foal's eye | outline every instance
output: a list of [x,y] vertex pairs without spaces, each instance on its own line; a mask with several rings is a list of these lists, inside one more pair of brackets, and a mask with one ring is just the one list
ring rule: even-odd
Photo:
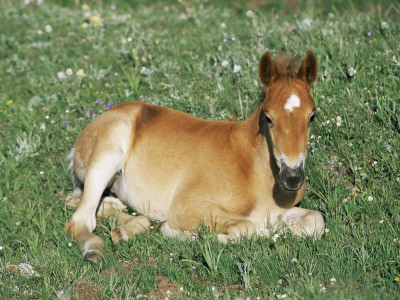
[[267,114],[265,114],[266,120],[269,127],[272,128],[273,126],[272,118]]
[[310,117],[309,122],[309,126],[311,126],[311,124],[314,120],[316,116],[316,115],[315,111]]

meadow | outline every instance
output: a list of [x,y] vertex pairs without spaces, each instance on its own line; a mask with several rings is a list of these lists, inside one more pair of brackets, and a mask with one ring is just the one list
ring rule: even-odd
[[[0,5],[0,227],[0,299],[83,299],[115,298],[122,299],[159,298],[228,299],[399,299],[400,291],[400,27],[400,5],[386,1],[341,0],[291,1],[202,1],[198,0],[134,1],[25,0],[21,1],[2,1]],[[319,60],[319,76],[311,92],[319,109],[312,128],[306,165],[307,191],[301,206],[322,211],[327,228],[321,240],[297,239],[289,234],[265,238],[242,239],[239,243],[222,245],[205,228],[199,228],[199,240],[188,242],[165,238],[154,230],[138,235],[131,241],[114,246],[108,234],[117,225],[113,217],[98,225],[96,231],[105,241],[106,255],[99,265],[84,261],[80,248],[63,229],[73,213],[66,205],[63,198],[74,190],[66,158],[81,130],[94,118],[114,105],[128,101],[140,101],[170,107],[204,119],[229,120],[235,113],[237,122],[246,119],[257,105],[261,87],[258,81],[257,64],[264,51],[271,51],[272,55],[282,52],[304,55],[309,48]],[[29,264],[35,272],[30,276],[13,265]]]

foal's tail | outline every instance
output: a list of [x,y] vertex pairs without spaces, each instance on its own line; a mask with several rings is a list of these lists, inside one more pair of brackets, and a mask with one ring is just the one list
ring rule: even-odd
[[73,147],[70,152],[67,156],[66,159],[68,162],[68,170],[71,172],[73,172],[73,161],[75,149],[75,147]]
[[73,164],[74,160],[74,156],[75,148],[72,148],[70,152],[67,156],[66,159],[68,163],[68,169],[70,172],[74,188],[74,192],[70,195],[65,198],[66,205],[71,209],[76,209],[80,201],[80,197],[82,196],[82,189],[83,185],[82,183],[77,176],[74,170]]
[[66,159],[68,162],[68,170],[69,170],[71,175],[74,188],[81,188],[83,184],[79,178],[77,176],[74,170],[74,158],[75,148],[73,147],[70,152],[67,156]]

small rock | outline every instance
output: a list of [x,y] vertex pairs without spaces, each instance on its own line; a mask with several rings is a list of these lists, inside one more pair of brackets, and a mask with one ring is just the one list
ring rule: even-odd
[[8,264],[3,268],[0,269],[0,270],[4,270],[3,269],[9,272],[19,273],[22,276],[26,277],[30,277],[34,276],[37,277],[41,276],[34,270],[32,266],[26,263],[21,263],[17,265]]

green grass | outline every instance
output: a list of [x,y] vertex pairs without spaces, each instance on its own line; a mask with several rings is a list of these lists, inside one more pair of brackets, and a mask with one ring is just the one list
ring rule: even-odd
[[[162,275],[184,288],[181,298],[275,298],[284,294],[290,299],[397,299],[400,292],[400,162],[400,45],[400,6],[386,1],[369,4],[365,1],[304,1],[294,6],[289,2],[266,1],[249,16],[245,1],[165,1],[117,2],[114,10],[111,1],[89,1],[91,16],[101,16],[101,28],[81,9],[82,1],[46,1],[42,4],[6,1],[0,7],[0,179],[0,269],[7,264],[29,263],[39,273],[40,277],[24,277],[13,271],[0,270],[0,299],[29,298],[54,299],[61,290],[68,297],[83,297],[82,289],[92,290],[94,296],[104,298],[130,298],[153,293],[157,288],[156,275]],[[108,102],[142,101],[174,108],[206,119],[229,119],[236,110],[238,121],[247,118],[256,106],[260,89],[257,76],[257,61],[266,50],[276,53],[282,51],[304,55],[307,49],[313,50],[319,61],[319,79],[312,92],[319,108],[318,117],[313,126],[307,162],[308,190],[301,206],[322,211],[329,231],[318,242],[281,236],[276,242],[269,238],[254,238],[235,244],[221,245],[207,231],[201,231],[199,241],[185,242],[165,238],[153,231],[139,235],[134,240],[118,245],[112,245],[108,234],[115,226],[114,219],[104,223],[95,231],[105,239],[107,253],[104,261],[97,265],[83,261],[81,249],[69,237],[63,228],[72,215],[61,199],[73,189],[65,159],[80,131],[96,116],[106,110]],[[241,66],[241,72],[233,73],[234,64]],[[76,76],[81,68],[86,77]],[[88,108],[93,108],[93,116],[88,116]],[[225,60],[229,62],[226,68],[220,64]],[[73,75],[64,75],[69,67]]]

